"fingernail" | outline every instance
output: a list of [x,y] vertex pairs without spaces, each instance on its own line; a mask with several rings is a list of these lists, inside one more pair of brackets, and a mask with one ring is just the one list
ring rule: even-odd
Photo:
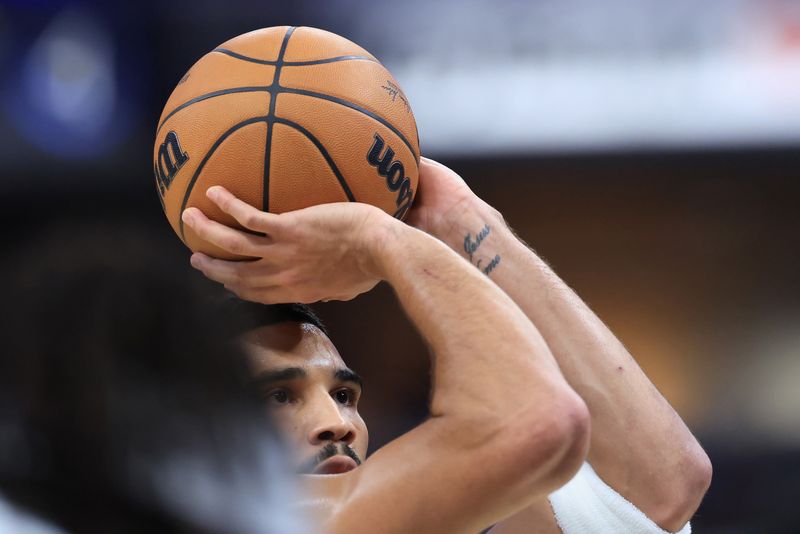
[[193,254],[190,258],[190,262],[191,266],[195,268],[199,268],[200,261],[198,256],[197,254]]
[[189,224],[191,224],[191,215],[188,208],[182,212],[181,217],[183,222]]
[[219,190],[216,186],[209,188],[206,193],[207,197],[213,200],[217,199],[219,195]]

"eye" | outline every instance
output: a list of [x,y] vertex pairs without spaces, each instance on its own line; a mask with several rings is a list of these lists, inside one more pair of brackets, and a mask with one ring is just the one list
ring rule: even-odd
[[290,403],[290,396],[288,391],[283,389],[271,390],[266,396],[266,401],[271,404],[282,405]]
[[354,390],[348,388],[344,388],[334,392],[333,395],[336,401],[343,405],[347,406],[351,406],[355,404],[357,400],[357,396]]

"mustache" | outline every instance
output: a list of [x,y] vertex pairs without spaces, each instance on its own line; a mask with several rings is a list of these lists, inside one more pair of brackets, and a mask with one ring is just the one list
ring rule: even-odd
[[349,457],[355,461],[356,465],[361,465],[362,461],[353,448],[346,444],[341,443],[337,444],[331,443],[327,443],[320,451],[317,455],[303,463],[297,472],[301,474],[311,474],[316,466],[322,462],[336,455],[344,455]]

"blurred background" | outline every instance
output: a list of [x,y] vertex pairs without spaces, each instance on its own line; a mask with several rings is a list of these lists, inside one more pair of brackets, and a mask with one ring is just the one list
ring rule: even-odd
[[[223,41],[252,29],[283,24],[315,26],[341,34],[375,54],[400,81],[417,117],[423,153],[452,167],[534,247],[616,333],[701,440],[716,467],[711,490],[693,522],[695,532],[800,532],[800,338],[800,2],[789,0],[722,0],[658,2],[654,0],[461,0],[378,2],[362,0],[107,2],[4,0],[0,5],[0,232],[6,254],[37,240],[67,222],[80,221],[98,225],[129,221],[160,230],[176,249],[182,247],[162,214],[154,185],[151,157],[156,123],[168,95],[191,64]],[[382,287],[351,302],[318,306],[344,358],[367,379],[362,409],[371,431],[372,451],[425,418],[428,387],[426,349],[399,309],[389,288]],[[186,263],[165,262],[163,268],[198,276],[188,268]]]

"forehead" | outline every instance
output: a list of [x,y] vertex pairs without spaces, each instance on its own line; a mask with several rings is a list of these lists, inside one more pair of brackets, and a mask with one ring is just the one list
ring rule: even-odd
[[240,338],[253,371],[281,367],[301,367],[310,370],[318,369],[327,370],[346,367],[335,347],[326,335],[314,325],[289,321],[257,328],[246,333]]

